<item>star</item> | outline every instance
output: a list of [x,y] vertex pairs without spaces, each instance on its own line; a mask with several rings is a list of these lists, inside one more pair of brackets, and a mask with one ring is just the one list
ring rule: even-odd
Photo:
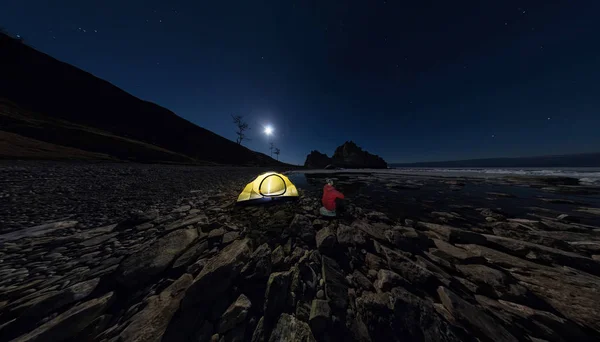
[[99,32],[97,31],[99,30],[94,30],[95,33]]
[[492,134],[492,138],[495,138],[495,136],[496,135]]
[[550,120],[552,118],[548,117],[547,120]]
[[162,20],[159,20],[160,23],[162,23]]

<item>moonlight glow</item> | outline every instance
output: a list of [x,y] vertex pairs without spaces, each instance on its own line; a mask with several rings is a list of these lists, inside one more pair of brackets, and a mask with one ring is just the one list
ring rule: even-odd
[[270,126],[266,126],[264,132],[267,136],[271,135],[273,132],[273,128]]

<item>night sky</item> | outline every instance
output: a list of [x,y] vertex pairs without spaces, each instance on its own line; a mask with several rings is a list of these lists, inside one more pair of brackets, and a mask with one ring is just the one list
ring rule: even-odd
[[270,124],[275,128],[273,140],[280,148],[282,161],[301,164],[312,148],[331,155],[336,147],[348,139],[391,162],[429,161],[504,156],[508,157],[600,151],[600,0],[559,1],[378,1],[372,0],[350,1],[190,1],[118,0],[61,1],[3,0],[0,10],[0,25],[12,34],[23,37],[26,43],[60,60],[68,62],[114,84],[132,94],[165,107],[190,121],[235,141],[231,114],[244,115],[251,126],[249,148],[269,153],[262,126]]

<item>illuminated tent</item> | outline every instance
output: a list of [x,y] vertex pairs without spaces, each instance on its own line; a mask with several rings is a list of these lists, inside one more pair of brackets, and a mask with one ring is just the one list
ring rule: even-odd
[[298,192],[295,186],[285,175],[274,172],[268,172],[258,176],[255,180],[247,184],[239,196],[237,202],[265,200],[269,200],[287,197],[299,197]]

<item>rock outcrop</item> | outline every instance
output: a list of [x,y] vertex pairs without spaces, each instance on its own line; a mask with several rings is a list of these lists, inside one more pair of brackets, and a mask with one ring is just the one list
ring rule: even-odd
[[336,149],[331,160],[335,166],[346,168],[371,168],[376,169],[383,168],[387,168],[387,163],[379,156],[371,154],[366,151],[364,151],[352,141],[348,141]]
[[312,168],[321,169],[331,164],[332,160],[332,159],[325,154],[318,152],[320,151],[313,150],[307,157],[304,166],[308,168]]
[[328,156],[317,151],[312,151],[307,157],[304,166],[310,168],[318,168],[323,169],[336,168],[369,168],[374,169],[387,168],[387,164],[381,157],[369,153],[363,150],[352,141],[348,141],[336,148],[336,149],[331,159]]

